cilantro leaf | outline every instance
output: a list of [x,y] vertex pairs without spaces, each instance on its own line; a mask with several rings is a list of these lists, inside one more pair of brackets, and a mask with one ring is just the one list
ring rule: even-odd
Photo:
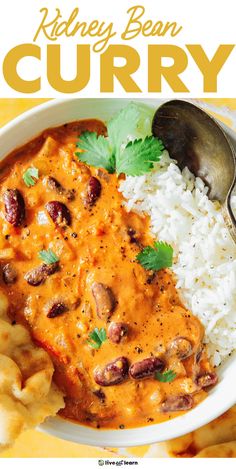
[[137,124],[139,117],[140,112],[139,112],[138,108],[135,103],[131,103],[119,112],[109,121],[107,126],[109,139],[113,148],[114,148],[116,153],[120,153],[120,148],[123,143],[127,142],[127,135],[136,135]]
[[117,173],[124,173],[130,176],[137,176],[142,175],[150,171],[153,167],[155,162],[159,162],[164,146],[160,140],[152,136],[147,136],[144,140],[140,139],[128,143],[124,150],[121,154],[117,159]]
[[164,268],[171,267],[173,262],[173,248],[166,243],[162,242],[155,242],[154,247],[148,246],[143,249],[136,257],[138,261],[145,269],[150,270],[159,270]]
[[87,340],[87,342],[91,347],[95,349],[99,349],[101,347],[102,343],[106,341],[107,337],[106,332],[107,331],[103,328],[100,329],[96,328],[90,333],[89,334],[89,338],[92,340]]
[[36,180],[40,179],[39,178],[39,171],[38,169],[34,167],[30,167],[25,171],[23,175],[23,179],[25,183],[27,186],[28,187],[34,186],[36,184]]
[[59,261],[59,259],[57,255],[50,249],[46,250],[43,250],[39,252],[39,258],[45,263],[49,265],[55,263]]
[[162,373],[158,372],[155,373],[155,379],[159,381],[164,383],[171,382],[176,378],[177,374],[172,370],[168,370]]
[[126,107],[121,110],[109,121],[107,126],[108,130],[108,135],[112,145],[115,149],[115,151],[119,153],[120,147],[123,143],[127,143],[127,137],[139,138],[143,138],[147,135],[151,134],[152,121],[154,112],[154,109],[144,103],[130,102]]
[[[80,136],[76,146],[79,151],[75,153],[78,159],[92,166],[105,168],[110,173],[124,173],[131,176],[137,176],[142,175],[150,171],[154,167],[154,163],[159,161],[164,149],[162,142],[158,139],[151,135],[151,126],[153,114],[153,109],[143,104],[139,104],[131,102],[107,123],[108,137],[99,136],[94,132],[85,132]],[[137,139],[131,141],[127,144],[129,139]]]
[[77,152],[75,153],[79,160],[93,166],[97,167],[104,168],[110,173],[114,173],[115,169],[115,160],[108,140],[104,136],[98,135],[94,132],[85,131],[87,132],[82,133],[76,145],[80,150],[83,150],[83,152]]

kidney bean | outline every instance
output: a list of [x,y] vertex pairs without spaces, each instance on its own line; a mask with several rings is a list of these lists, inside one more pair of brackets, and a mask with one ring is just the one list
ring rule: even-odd
[[198,375],[196,379],[196,384],[201,388],[206,388],[212,386],[213,386],[217,383],[218,379],[216,373],[210,372],[205,372],[205,373]]
[[118,384],[122,382],[127,378],[128,374],[129,365],[128,361],[126,357],[119,357],[112,362],[106,365],[104,369],[95,369],[94,374],[94,378],[96,383],[101,386],[109,386]]
[[3,280],[7,285],[9,284],[13,284],[16,282],[17,278],[17,272],[13,265],[9,263],[3,267],[3,273],[2,271],[3,276]]
[[87,205],[92,206],[96,203],[97,200],[100,196],[102,187],[100,182],[97,178],[92,176],[89,179],[87,187],[86,199],[85,200]]
[[192,408],[194,403],[191,395],[185,394],[187,395],[172,396],[168,397],[161,405],[161,410],[164,412],[172,412],[188,410]]
[[25,203],[23,197],[18,189],[7,189],[4,193],[3,195],[3,199],[5,207],[5,217],[7,221],[15,227],[21,226],[25,219]]
[[154,375],[155,372],[162,372],[165,366],[165,362],[157,357],[151,357],[142,360],[131,365],[129,371],[130,376],[134,379],[141,379]]
[[61,315],[67,311],[68,311],[68,308],[63,302],[59,301],[55,301],[55,303],[51,304],[48,309],[47,316],[49,318],[54,318],[60,315]]
[[58,180],[53,177],[49,176],[48,178],[47,176],[47,185],[49,189],[61,195],[64,195],[70,201],[75,199],[75,192],[72,188],[72,190],[68,190],[64,188]]
[[52,275],[53,274],[58,270],[59,266],[58,262],[49,265],[43,264],[27,272],[24,277],[28,284],[32,286],[37,286],[45,282],[48,276]]
[[57,201],[49,201],[45,206],[45,207],[53,221],[56,225],[64,224],[69,225],[71,224],[71,215],[69,210],[66,206],[66,205],[61,202]]
[[115,298],[111,288],[110,288],[102,283],[100,283],[94,282],[92,286],[92,292],[96,305],[96,311],[99,318],[104,320],[107,321],[110,317],[115,308],[116,304]]
[[170,344],[167,349],[167,350],[170,355],[175,355],[177,356],[179,360],[183,360],[187,358],[191,355],[192,355],[193,351],[192,345],[190,341],[184,337],[176,337]]
[[126,336],[128,331],[128,326],[124,323],[119,322],[121,323],[112,322],[109,327],[108,332],[108,336],[109,338],[112,342],[117,344],[120,343],[124,336]]

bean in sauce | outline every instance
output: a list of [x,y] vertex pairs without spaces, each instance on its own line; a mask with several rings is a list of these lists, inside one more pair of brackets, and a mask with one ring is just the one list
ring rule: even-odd
[[[108,174],[105,170],[86,166],[75,157],[77,139],[84,130],[106,135],[106,126],[97,120],[84,120],[46,131],[34,141],[16,151],[1,163],[1,199],[0,224],[3,248],[11,248],[12,258],[1,261],[1,272],[8,263],[18,272],[16,282],[10,267],[5,268],[9,284],[2,282],[10,303],[10,315],[20,323],[24,314],[33,339],[52,355],[55,368],[54,380],[66,394],[66,406],[61,412],[62,416],[96,428],[127,428],[149,424],[164,421],[186,411],[205,398],[208,384],[215,382],[214,373],[203,348],[204,329],[200,322],[183,305],[175,286],[175,280],[170,271],[148,272],[134,261],[142,246],[153,245],[153,240],[149,230],[149,219],[131,211],[125,211],[123,197],[118,191],[119,182],[115,174]],[[178,374],[172,382],[163,383],[155,380],[155,371],[167,370],[176,363],[186,373]],[[61,263],[49,266],[39,264],[38,253],[44,249],[50,249],[58,254]],[[31,163],[40,170],[41,175],[34,186],[29,188],[23,183],[22,176]],[[107,338],[97,350],[88,345],[89,331],[105,329]],[[191,394],[183,391],[186,375],[198,390]],[[21,232],[27,220],[29,235],[23,237]],[[52,305],[51,300],[60,294],[61,304]],[[64,304],[75,305],[64,315]],[[201,355],[196,369],[196,352],[201,349]],[[38,213],[44,213],[43,222],[39,222]],[[86,204],[81,194],[87,194]],[[75,197],[70,197],[68,191],[72,191]],[[45,308],[45,304],[50,304],[51,309]]]

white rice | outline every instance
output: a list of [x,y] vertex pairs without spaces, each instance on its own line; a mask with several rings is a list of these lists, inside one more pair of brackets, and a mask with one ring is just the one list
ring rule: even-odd
[[[205,327],[206,336],[205,340],[208,345],[209,354],[213,362],[217,366],[235,349],[236,339],[236,246],[231,238],[225,225],[219,203],[210,201],[207,196],[207,189],[202,180],[194,177],[186,167],[182,172],[165,150],[160,163],[156,163],[154,171],[146,175],[137,177],[127,177],[120,185],[120,190],[127,201],[126,206],[128,210],[134,210],[142,213],[146,213],[150,216],[152,233],[157,238],[171,244],[174,248],[175,260],[172,268],[177,280],[177,288],[179,288],[183,303],[197,316]],[[234,195],[232,202],[236,208],[236,199]]]

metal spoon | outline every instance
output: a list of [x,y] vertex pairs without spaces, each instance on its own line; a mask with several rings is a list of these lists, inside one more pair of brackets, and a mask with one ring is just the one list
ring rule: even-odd
[[208,197],[212,200],[217,200],[223,205],[223,213],[226,224],[234,241],[236,242],[236,221],[230,203],[230,198],[236,182],[236,159],[234,147],[219,124],[210,116],[204,111],[198,107],[188,102],[181,100],[172,100],[161,105],[157,110],[153,118],[152,129],[153,135],[160,138],[163,142],[171,157],[177,160],[179,167],[182,169],[187,166],[194,175],[200,177],[209,188]]

